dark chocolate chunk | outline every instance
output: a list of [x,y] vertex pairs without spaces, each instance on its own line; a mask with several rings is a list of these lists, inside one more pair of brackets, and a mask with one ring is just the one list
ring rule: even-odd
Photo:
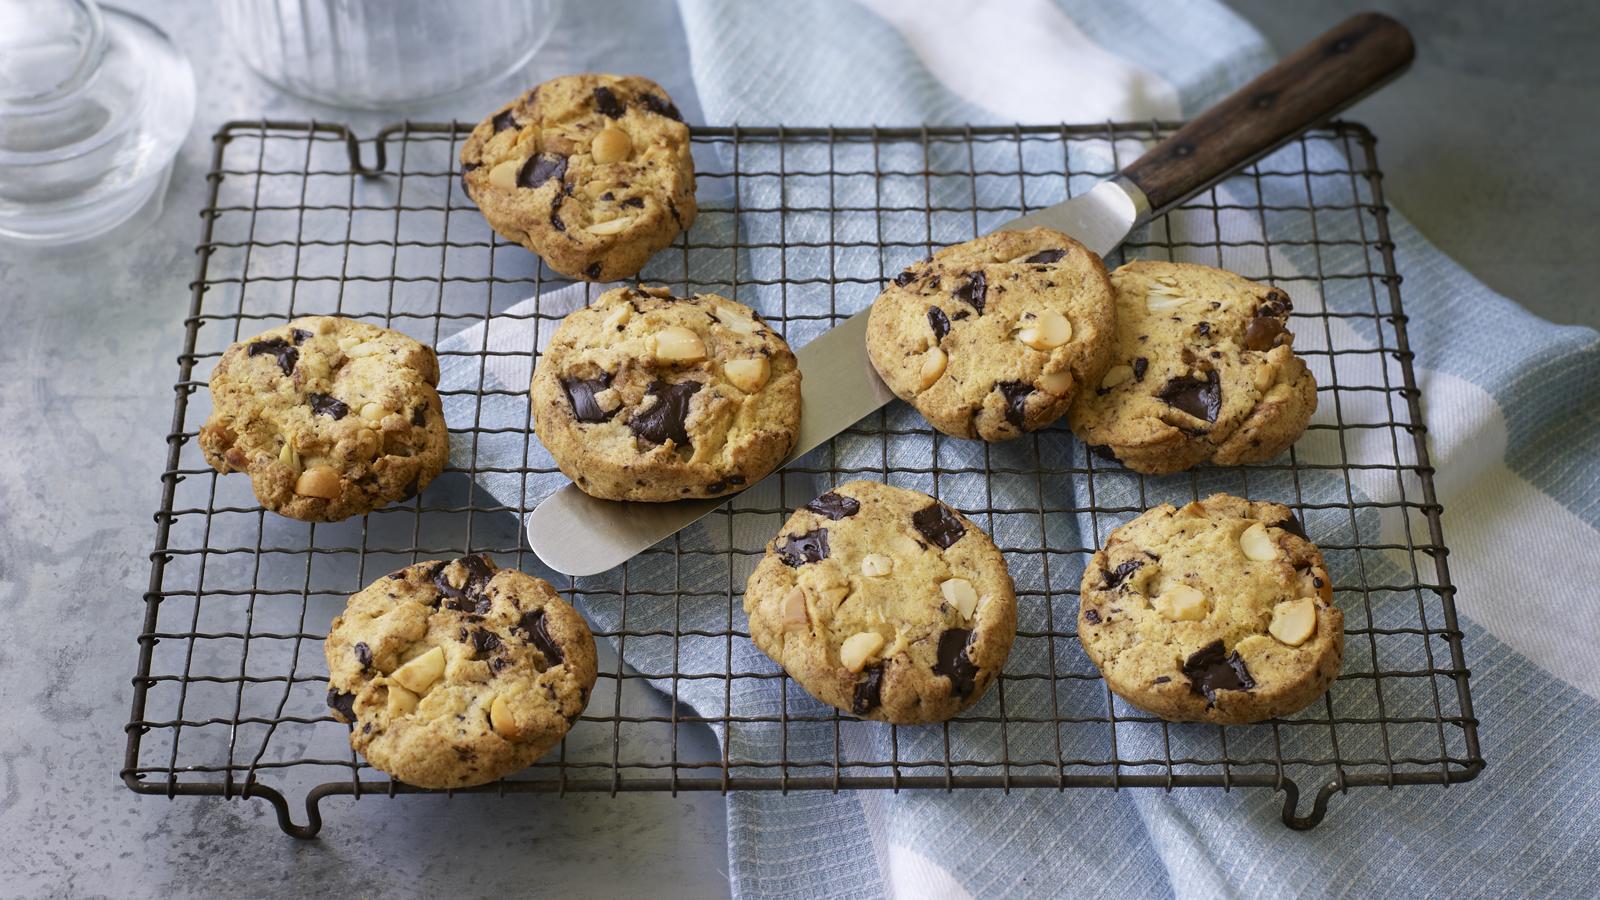
[[550,636],[543,608],[523,614],[517,626],[528,635],[529,639],[545,658],[546,666],[551,667],[562,664],[564,656],[560,646]]
[[353,705],[355,698],[354,694],[340,691],[331,687],[327,694],[327,705],[339,713],[347,720],[353,722],[356,718],[353,709]]
[[482,628],[473,630],[470,634],[470,640],[474,649],[474,659],[481,659],[501,647],[502,643],[497,635],[491,631]]
[[833,520],[839,520],[857,514],[860,510],[860,504],[858,500],[829,490],[805,505],[805,509]]
[[1195,694],[1205,696],[1209,705],[1214,704],[1217,690],[1250,690],[1256,686],[1244,663],[1236,651],[1231,654],[1225,654],[1223,641],[1219,639],[1201,648],[1184,661],[1181,672],[1189,679],[1191,689]]
[[606,116],[613,119],[620,118],[624,112],[624,106],[617,98],[612,90],[607,87],[601,86],[595,88],[593,94],[597,111]]
[[254,342],[248,345],[248,355],[252,357],[263,355],[271,355],[275,357],[282,371],[286,375],[292,374],[298,361],[298,351],[282,338],[272,338]]
[[370,667],[372,660],[372,654],[369,645],[364,642],[358,642],[352,646],[353,652],[359,663],[365,668]]
[[1209,322],[1201,321],[1196,326],[1196,331],[1199,336],[1204,337],[1209,337],[1211,332],[1211,326]]
[[913,281],[918,277],[912,268],[908,268],[895,276],[893,280],[896,285],[903,287]]
[[647,395],[654,395],[657,399],[651,407],[642,413],[635,413],[628,423],[631,430],[636,436],[656,444],[663,444],[670,438],[679,447],[691,447],[692,443],[686,431],[685,423],[689,414],[691,397],[703,387],[701,383],[693,380],[670,384],[657,380],[650,385]]
[[1190,376],[1186,376],[1170,379],[1160,390],[1157,395],[1160,400],[1190,415],[1214,423],[1221,407],[1221,391],[1216,371],[1210,371],[1204,381]]
[[463,193],[470,197],[470,187],[467,180],[466,175],[470,172],[479,168],[479,164],[473,163],[464,163],[461,170],[460,181]]
[[1132,360],[1132,368],[1135,380],[1141,382],[1146,374],[1148,366],[1148,359],[1144,357],[1137,357]]
[[954,628],[945,630],[940,636],[933,672],[951,679],[953,696],[964,698],[970,695],[975,687],[978,670],[968,653],[974,633],[969,629]]
[[775,548],[782,562],[790,567],[797,568],[802,565],[817,562],[829,557],[828,530],[823,527],[803,534],[790,536]]
[[1324,587],[1324,582],[1322,578],[1315,576],[1314,575],[1313,580],[1314,587],[1319,590]]
[[936,501],[927,507],[913,514],[913,525],[926,539],[944,549],[948,549],[960,540],[966,533],[966,528],[953,512],[941,502]]
[[621,201],[621,207],[643,208],[645,204],[643,197],[632,197]]
[[651,94],[644,94],[639,97],[642,107],[651,112],[678,121],[682,121],[681,113],[671,101],[665,98]]
[[563,179],[567,169],[568,161],[567,157],[561,155],[548,153],[538,153],[528,159],[518,172],[516,182],[519,187],[530,189],[536,188],[552,178],[559,180]]
[[428,409],[426,403],[417,406],[412,409],[410,420],[413,425],[417,427],[422,427],[426,425]]
[[881,662],[867,668],[863,672],[864,678],[855,684],[852,701],[852,712],[857,715],[864,715],[881,704],[881,690],[883,674],[883,665]]
[[1263,299],[1263,303],[1258,309],[1258,314],[1265,316],[1282,316],[1293,309],[1292,301],[1284,290],[1273,288]]
[[513,110],[507,109],[496,115],[492,120],[493,133],[497,134],[506,130],[520,127],[520,123],[516,119]]
[[506,668],[509,664],[509,660],[502,656],[492,658],[487,665],[493,674],[498,674]]
[[293,328],[291,331],[291,338],[293,345],[298,346],[313,336],[311,332],[303,329]]
[[1272,526],[1281,529],[1297,536],[1304,540],[1309,540],[1303,526],[1298,519],[1292,513],[1287,519],[1273,524]]
[[342,419],[349,414],[349,406],[329,395],[313,392],[307,394],[307,402],[311,406],[314,415],[321,415],[328,416],[337,421]]
[[1169,683],[1172,679],[1168,676],[1159,676],[1152,681],[1153,685]]
[[597,279],[600,277],[602,269],[602,263],[598,261],[585,268],[585,275],[590,278]]
[[968,273],[966,283],[955,289],[952,293],[955,298],[969,304],[981,315],[984,310],[987,292],[986,277],[982,271]]
[[1114,590],[1120,588],[1132,574],[1143,566],[1143,561],[1135,559],[1123,562],[1112,570],[1103,574],[1102,590]]
[[1005,417],[1008,422],[1018,428],[1022,428],[1025,420],[1025,411],[1027,397],[1033,393],[1033,384],[1013,381],[996,383],[995,388],[1001,392],[1006,401]]
[[1034,264],[1045,264],[1054,263],[1062,259],[1067,255],[1067,251],[1060,249],[1047,249],[1038,252],[1024,260],[1025,263]]
[[1248,325],[1244,337],[1244,345],[1247,350],[1256,351],[1267,351],[1276,345],[1279,337],[1285,333],[1284,323],[1278,317],[1257,315]]
[[1088,609],[1084,611],[1084,618],[1091,624],[1100,624],[1102,619],[1098,611],[1093,609]]
[[936,306],[930,306],[927,311],[928,321],[935,337],[935,344],[939,343],[950,331],[950,320],[942,309]]
[[1120,464],[1120,461],[1108,445],[1090,445],[1089,448],[1093,455],[1104,460]]
[[431,581],[440,594],[443,607],[463,612],[487,613],[491,604],[485,590],[494,573],[488,561],[483,556],[469,556],[453,561],[466,569],[466,578],[461,587],[457,588],[450,583],[446,574],[450,562],[439,562],[430,573]]
[[581,423],[593,424],[607,421],[614,416],[617,410],[607,412],[601,408],[595,398],[597,394],[609,388],[614,378],[613,373],[603,373],[598,377],[593,379],[561,378],[560,382],[572,408],[575,419]]

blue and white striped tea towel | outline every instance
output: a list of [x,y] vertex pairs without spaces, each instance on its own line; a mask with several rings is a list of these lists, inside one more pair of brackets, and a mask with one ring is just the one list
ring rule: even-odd
[[[733,793],[728,802],[729,874],[735,896],[984,897],[1006,895],[1157,896],[1600,896],[1600,584],[1600,345],[1593,330],[1547,324],[1481,285],[1393,214],[1390,219],[1440,495],[1483,748],[1491,766],[1474,782],[1460,787],[1363,788],[1333,799],[1327,819],[1312,832],[1290,832],[1279,820],[1281,799],[1266,790],[961,792]],[[1200,110],[1271,63],[1264,41],[1248,25],[1214,2],[1055,0],[819,0],[790,4],[679,0],[695,85],[707,123],[757,125],[1094,122],[1175,118]],[[1209,225],[1177,215],[1170,228],[1179,256],[1277,280],[1306,312],[1349,301],[1319,294],[1314,273],[1359,267],[1322,222],[1320,255],[1307,248],[1317,221],[1272,221],[1274,252],[1262,259],[1260,221]],[[1331,318],[1325,334],[1299,334],[1298,349],[1371,348],[1339,359],[1337,377],[1343,385],[1390,384],[1392,340],[1371,317]],[[1314,429],[1295,449],[1300,461],[1405,463],[1404,450],[1361,433]],[[775,681],[738,688],[726,699],[719,681],[683,680],[679,698],[710,715],[775,713]],[[1307,524],[1324,542],[1403,542],[1407,522],[1365,509]],[[1362,554],[1346,562],[1345,583],[1405,582],[1408,555]],[[1320,410],[1315,423],[1384,421],[1386,393],[1340,392],[1342,408]],[[528,346],[527,321],[507,318],[452,339],[446,346]],[[1136,733],[1118,748],[1122,758],[1206,753],[1203,738],[1175,728],[1167,749]],[[484,487],[511,505],[536,502],[562,478],[486,477]],[[719,733],[733,757],[775,758],[770,727]],[[830,725],[815,734],[791,727],[787,757],[832,759],[834,734]],[[1051,542],[1094,547],[1113,523],[1051,523]],[[1003,505],[978,483],[945,478],[940,495],[957,506]],[[846,759],[886,753],[885,728],[862,726],[843,738]],[[1018,585],[1056,589],[1076,583],[1077,572],[1044,573],[1027,560],[1014,564]],[[1311,189],[1262,178],[1258,198],[1218,196],[1225,203],[1274,205]],[[943,731],[900,729],[899,752],[940,758]],[[1290,170],[1344,170],[1340,146],[1309,145]],[[1008,738],[1012,756],[1053,758],[1052,737],[1018,728]],[[731,662],[716,648],[683,647],[679,670],[718,672]],[[1343,478],[1324,483],[1308,476],[1294,487],[1307,504],[1343,501]],[[1363,478],[1358,469],[1351,486],[1368,502],[1395,501],[1394,476]],[[1427,666],[1420,640],[1380,650],[1388,669]],[[1379,596],[1357,618],[1379,627],[1417,619]],[[628,610],[630,629],[673,624],[671,604],[654,611],[641,601]],[[990,521],[1000,541],[1039,543],[1041,526]],[[773,671],[760,653],[746,645],[731,648],[735,670]],[[1030,671],[1048,651],[1019,642],[1007,671]],[[542,298],[546,313],[585,302],[582,288]],[[624,655],[640,672],[664,671],[636,641]],[[924,467],[930,447],[907,441],[893,450]],[[940,464],[960,466],[962,453],[983,453],[946,440]],[[993,736],[952,732],[952,756]],[[618,628],[616,608],[586,609],[600,628]],[[1375,714],[1358,697],[1339,698],[1341,715]],[[828,486],[819,479],[783,495],[795,503]],[[756,288],[739,297],[759,309],[778,301]],[[1403,757],[1407,737],[1395,726],[1386,752]],[[1343,746],[1344,756],[1383,755],[1385,747]],[[687,564],[672,574],[680,588],[701,575]],[[768,534],[737,534],[738,546],[757,546]],[[479,447],[479,465],[495,465],[495,447]],[[735,224],[702,219],[696,235]],[[1207,249],[1186,257],[1185,231]],[[1363,253],[1361,235],[1346,235],[1348,253]],[[1251,480],[1256,497],[1271,494],[1271,482]],[[1084,159],[1073,169],[1106,168],[1105,160]],[[507,467],[525,467],[519,441]],[[760,259],[745,259],[740,272],[759,271]],[[1030,703],[1020,682],[1011,704]],[[506,386],[525,387],[526,366]]]

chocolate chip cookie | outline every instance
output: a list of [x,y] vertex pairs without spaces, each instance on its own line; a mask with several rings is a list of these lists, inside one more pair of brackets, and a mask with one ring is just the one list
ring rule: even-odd
[[873,365],[894,393],[914,406],[934,428],[954,436],[999,442],[1042,427],[1064,415],[1083,387],[1100,381],[1115,340],[1115,311],[1112,291],[1101,258],[1068,236],[1047,228],[995,233],[942,250],[898,275],[875,300],[869,318],[867,344]]
[[1317,405],[1316,381],[1293,350],[1287,323],[1292,304],[1287,294],[1219,269],[1184,263],[1135,261],[1118,268],[1111,276],[1117,298],[1118,336],[1111,365],[1093,388],[1079,393],[1068,416],[1071,429],[1102,456],[1110,456],[1136,472],[1158,475],[1181,471],[1207,461],[1224,465],[1266,461],[1287,449],[1303,433]]
[[496,232],[540,255],[552,269],[573,279],[618,280],[633,277],[653,254],[668,244],[696,218],[695,177],[687,127],[667,94],[655,82],[636,76],[588,74],[559,77],[541,84],[479,122],[461,150],[462,185]]
[[869,481],[842,483],[792,514],[750,577],[743,600],[753,642],[816,699],[859,717],[903,725],[946,720],[977,701],[1000,674],[1016,633],[1016,598],[1004,558],[989,537],[964,516],[926,494]]
[[435,351],[396,331],[342,317],[303,317],[228,347],[209,378],[213,409],[198,437],[207,461],[220,472],[248,472],[261,505],[282,515],[305,521],[334,522],[417,494],[442,470],[448,458],[448,434],[436,385],[440,374]]
[[1112,690],[1133,705],[1168,720],[1233,724],[1255,722],[1297,711],[1321,696],[1338,676],[1343,658],[1343,616],[1333,602],[1331,582],[1321,554],[1287,506],[1217,494],[1179,509],[1167,504],[1154,508],[1113,531],[1083,572],[1078,628],[1081,644]]
[[455,560],[417,563],[386,576],[351,597],[343,613],[334,619],[324,646],[329,672],[328,704],[337,720],[352,724],[350,744],[375,767],[408,784],[430,788],[457,788],[487,783],[528,766],[560,742],[585,707],[596,677],[595,643],[585,621],[544,581],[513,569],[498,569],[487,557],[471,556]]
[[763,478],[786,458],[797,437],[801,407],[800,376],[795,357],[781,337],[747,306],[710,293],[677,298],[664,288],[619,288],[604,293],[593,305],[565,316],[538,364],[531,385],[535,430],[561,470],[588,494],[607,500],[664,501],[729,494]]

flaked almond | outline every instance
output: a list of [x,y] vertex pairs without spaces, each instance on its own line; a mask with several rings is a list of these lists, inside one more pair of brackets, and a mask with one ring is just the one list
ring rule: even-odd
[[622,303],[617,305],[615,309],[610,312],[604,322],[604,328],[609,331],[619,330],[630,321],[632,313],[632,306],[628,303]]
[[938,347],[932,347],[924,354],[920,368],[919,377],[919,390],[926,390],[936,383],[946,370],[948,358],[944,350]]
[[690,329],[680,326],[669,326],[662,329],[654,335],[654,356],[660,362],[675,363],[697,362],[706,358],[706,348],[700,336]]
[[1253,372],[1253,385],[1258,391],[1265,392],[1272,384],[1275,378],[1275,371],[1273,365],[1266,363],[1260,363]]
[[804,590],[797,584],[785,597],[783,607],[783,621],[786,628],[793,628],[804,627],[809,624],[809,619]]
[[634,216],[625,216],[589,225],[585,229],[588,233],[598,236],[608,236],[618,234],[627,229],[634,220]]
[[770,376],[770,363],[766,357],[756,357],[731,360],[724,365],[724,373],[731,383],[745,393],[754,393],[762,388],[767,382]]
[[1314,633],[1316,625],[1316,615],[1315,602],[1312,598],[1307,597],[1278,603],[1274,609],[1273,617],[1268,629],[1270,634],[1279,641],[1290,646],[1298,646],[1306,641]]
[[1070,321],[1060,312],[1050,310],[1036,315],[1030,319],[1025,319],[1016,335],[1018,340],[1035,350],[1046,351],[1059,347],[1068,342],[1071,338],[1073,331]]
[[752,335],[759,331],[759,324],[748,314],[719,306],[714,309],[713,314],[720,323],[738,333],[745,335]]
[[1108,369],[1101,381],[1100,387],[1107,390],[1111,389],[1132,379],[1134,374],[1131,365],[1119,364]]
[[846,639],[840,647],[840,661],[850,672],[860,672],[866,665],[872,656],[878,652],[885,644],[885,637],[875,632],[861,632]]
[[893,558],[880,554],[868,554],[863,558],[861,567],[863,575],[870,577],[881,577],[890,574],[893,569]]
[[1251,525],[1242,532],[1239,538],[1239,543],[1242,551],[1247,558],[1253,561],[1264,562],[1274,559],[1277,554],[1277,546],[1273,541],[1262,523],[1258,522]]
[[417,694],[398,684],[389,684],[388,689],[386,709],[389,716],[394,717],[410,714],[418,707],[419,699]]
[[960,613],[963,619],[970,620],[974,613],[979,599],[976,590],[968,580],[963,578],[952,578],[940,583],[941,593],[947,602]]
[[390,678],[407,689],[419,695],[425,693],[443,674],[445,666],[445,657],[442,648],[436,646],[401,666],[391,673]]
[[506,692],[495,695],[489,710],[491,726],[498,735],[507,740],[515,740],[521,737],[521,731],[518,726]]
[[1153,291],[1146,296],[1146,309],[1153,314],[1160,314],[1169,313],[1180,309],[1191,302],[1190,298],[1179,296],[1169,293]]
[[293,445],[292,441],[286,440],[279,453],[279,462],[293,469],[297,474],[301,471],[302,463],[300,455]]
[[1173,584],[1161,594],[1153,599],[1152,604],[1163,617],[1175,621],[1198,621],[1204,619],[1209,611],[1209,603],[1202,592],[1186,584]]

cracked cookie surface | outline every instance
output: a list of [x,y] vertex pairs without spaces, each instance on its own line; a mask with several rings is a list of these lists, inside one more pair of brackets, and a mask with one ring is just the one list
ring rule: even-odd
[[801,413],[800,370],[785,341],[750,308],[711,293],[677,299],[665,288],[618,288],[602,294],[592,306],[567,314],[538,363],[531,386],[535,431],[562,471],[588,494],[607,500],[665,501],[730,494],[763,478],[784,460],[796,441]]
[[350,744],[375,767],[408,784],[430,788],[458,788],[487,783],[527,767],[560,742],[585,707],[596,677],[595,643],[585,621],[544,581],[514,569],[498,569],[487,557],[473,556],[450,561],[421,562],[389,574],[349,598],[344,612],[333,620],[324,648],[329,670],[328,704],[337,720],[352,724]]
[[943,721],[976,702],[1000,675],[1016,632],[1015,596],[1004,558],[987,534],[960,513],[922,493],[866,480],[844,483],[793,512],[748,580],[744,601],[753,642],[816,699],[858,717],[901,724]]
[[1118,335],[1111,363],[1100,381],[1078,395],[1069,414],[1069,425],[1081,440],[1137,472],[1160,475],[1181,471],[1207,461],[1224,466],[1265,461],[1283,452],[1301,436],[1317,406],[1316,381],[1292,349],[1293,335],[1286,328],[1292,304],[1286,293],[1219,269],[1184,263],[1138,261],[1125,264],[1110,275],[1117,297]]
[[1113,691],[1133,705],[1168,720],[1239,724],[1287,715],[1312,703],[1327,690],[1341,670],[1344,642],[1342,613],[1333,603],[1332,585],[1321,554],[1287,506],[1217,494],[1179,508],[1162,504],[1114,530],[1083,572],[1078,623],[1080,642]]
[[634,277],[652,255],[690,227],[696,217],[695,178],[688,129],[668,95],[654,81],[636,76],[586,74],[559,77],[540,84],[478,123],[460,152],[463,188],[498,233],[540,255],[553,270],[577,280],[619,280]]
[[875,300],[869,319],[867,345],[874,366],[895,395],[911,404],[938,430],[959,437],[1000,441],[1043,427],[1064,415],[1084,385],[1099,382],[1115,340],[1115,303],[1101,258],[1068,236],[1049,229],[1037,229],[999,232],[943,249],[897,276]]
[[208,462],[221,473],[248,472],[261,505],[279,514],[304,521],[336,521],[414,496],[442,471],[448,457],[448,434],[436,386],[439,372],[435,351],[398,332],[343,317],[303,317],[228,347],[209,378],[213,409],[197,438]]

